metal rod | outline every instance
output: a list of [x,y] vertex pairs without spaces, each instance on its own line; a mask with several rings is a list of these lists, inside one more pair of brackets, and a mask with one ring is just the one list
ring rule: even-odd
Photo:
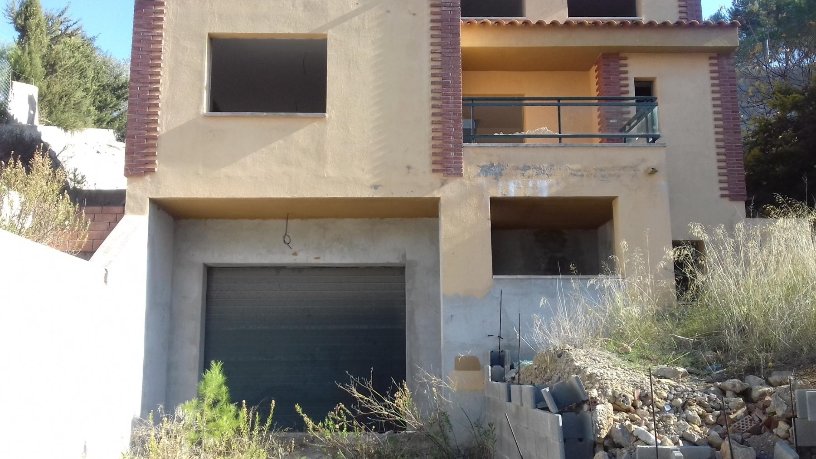
[[470,134],[470,140],[475,143],[476,128],[475,124],[474,111],[474,106],[471,102],[470,107],[470,124],[469,128]]
[[520,384],[521,370],[520,350],[521,346],[521,312],[518,315],[518,338],[517,361],[517,376],[516,380],[518,384]]
[[557,103],[558,130],[559,136],[558,141],[560,143],[558,144],[563,143],[563,139],[560,135],[563,134],[562,123],[562,113],[561,106],[562,108],[561,99],[557,99]]
[[503,289],[501,289],[500,292],[499,318],[499,322],[498,343],[498,348],[499,354],[501,357],[501,352],[502,330],[502,313],[503,293]]
[[723,405],[723,412],[726,431],[729,447],[729,451],[732,458],[734,454],[733,445],[731,440],[730,431],[728,420],[728,407],[725,402],[724,397],[720,397],[721,401]]
[[789,378],[789,382],[790,396],[792,415],[793,415],[792,422],[792,426],[794,438],[794,443],[795,449],[798,453],[798,438],[796,425],[797,415],[796,409],[794,401],[793,389],[794,381],[794,373],[792,372]]
[[656,403],[655,398],[653,387],[653,382],[652,369],[650,366],[649,370],[650,395],[651,399],[651,403],[653,422],[653,427],[655,442],[655,459],[659,459],[659,446],[658,435],[656,425],[656,416],[655,407]]
[[521,459],[523,459],[523,455],[521,452],[520,447],[516,438],[513,427],[510,421],[509,417],[507,413],[505,413],[505,416],[511,431],[511,434],[513,438],[514,442],[517,447],[517,450]]

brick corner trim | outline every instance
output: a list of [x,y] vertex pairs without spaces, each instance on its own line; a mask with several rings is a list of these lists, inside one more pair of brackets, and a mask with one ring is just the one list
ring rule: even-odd
[[462,73],[460,40],[461,0],[436,0],[431,2],[431,89],[432,169],[434,173],[440,173],[446,177],[463,177],[463,167],[462,154],[463,148],[462,125]]
[[128,120],[125,161],[125,175],[129,177],[142,175],[157,171],[157,152],[162,54],[166,0],[135,0],[128,109]]
[[[629,76],[627,58],[618,54],[607,53],[599,56],[595,64],[596,93],[598,97],[618,97],[629,96],[629,85],[628,80]],[[615,132],[626,115],[626,109],[622,107],[603,107],[598,110],[598,126],[599,132]],[[620,143],[621,139],[602,139],[600,143]]]
[[732,54],[716,54],[709,57],[709,67],[711,79],[715,140],[720,196],[733,201],[747,201],[743,155],[743,151],[737,89],[737,79],[734,59]]
[[681,21],[697,21],[699,22],[703,20],[701,0],[678,0],[679,15],[678,19]]

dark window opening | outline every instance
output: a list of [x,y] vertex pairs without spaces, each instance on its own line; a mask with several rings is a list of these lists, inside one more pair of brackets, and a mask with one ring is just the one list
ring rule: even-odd
[[614,240],[612,218],[612,198],[491,198],[491,234],[493,275],[597,275],[607,272],[609,258],[613,253]]
[[461,5],[461,9],[462,17],[524,17],[523,0],[462,0]]
[[568,0],[568,13],[569,17],[637,17],[637,13],[636,0]]
[[654,97],[654,80],[643,80],[637,79],[634,81],[635,97]]
[[211,42],[211,63],[209,112],[304,113],[325,113],[327,88],[327,39],[230,39],[213,38]]
[[699,283],[698,274],[702,273],[704,268],[704,245],[703,241],[695,240],[676,240],[672,242],[675,257],[674,266],[674,272],[676,293],[678,300],[683,301],[693,300],[699,292]]

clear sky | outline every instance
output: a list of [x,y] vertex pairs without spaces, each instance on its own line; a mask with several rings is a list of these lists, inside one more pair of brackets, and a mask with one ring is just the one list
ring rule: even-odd
[[[45,10],[58,10],[66,6],[69,6],[69,16],[79,20],[89,35],[96,37],[98,47],[119,59],[129,59],[132,28],[133,0],[40,0]],[[0,25],[0,43],[8,44],[16,40],[16,34],[12,27],[4,19]],[[2,1],[3,6],[6,1]]]
[[[133,0],[41,0],[44,8],[51,10],[60,9],[68,5],[70,16],[79,19],[89,34],[96,37],[97,45],[103,50],[120,59],[129,59],[132,28]],[[702,0],[704,17],[709,17],[722,6],[730,5],[730,0]],[[4,21],[0,26],[0,43],[12,43],[17,36],[12,27]]]

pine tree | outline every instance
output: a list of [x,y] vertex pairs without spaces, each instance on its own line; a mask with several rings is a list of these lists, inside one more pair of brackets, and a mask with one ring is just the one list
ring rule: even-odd
[[14,68],[15,78],[23,82],[38,86],[42,85],[45,75],[44,58],[48,45],[46,18],[39,0],[18,0],[10,4],[7,11],[18,34],[17,46],[12,56],[12,67]]

